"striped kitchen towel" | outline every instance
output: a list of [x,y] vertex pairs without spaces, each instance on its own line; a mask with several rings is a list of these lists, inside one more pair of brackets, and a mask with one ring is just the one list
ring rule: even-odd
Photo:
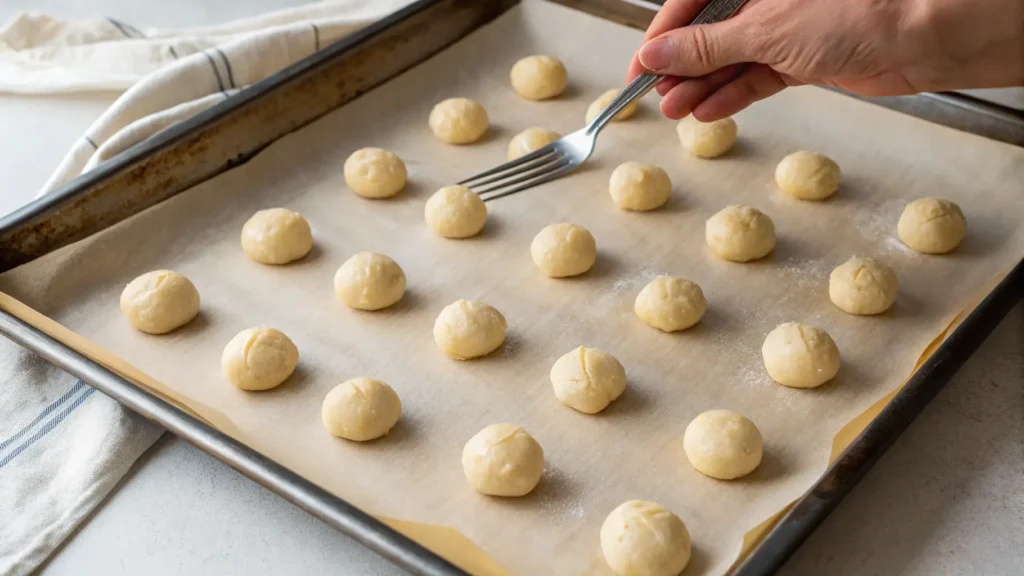
[[327,0],[218,26],[185,30],[142,29],[110,17],[68,22],[37,14],[20,14],[0,31],[0,92],[27,94],[52,94],[92,91],[127,90],[83,135],[39,192],[44,194],[155,133],[216,104],[241,89],[309,55],[345,35],[407,4],[412,0]]
[[139,456],[157,440],[163,431],[44,360],[0,337],[0,457],[0,575],[28,574],[45,559],[111,490]]
[[[66,22],[35,14],[21,14],[0,30],[0,92],[28,95],[118,90],[125,91],[76,143],[39,194],[45,193],[171,125],[226,99],[253,83],[310,54],[350,32],[405,5],[411,0],[329,0],[217,26],[184,30],[141,29],[110,17]],[[10,341],[0,338],[0,575],[23,575],[35,569],[116,485],[136,459],[162,434],[162,430]]]

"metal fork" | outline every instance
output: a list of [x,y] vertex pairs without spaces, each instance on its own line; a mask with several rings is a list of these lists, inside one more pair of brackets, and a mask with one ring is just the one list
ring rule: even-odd
[[[643,72],[628,85],[589,123],[583,128],[533,152],[457,183],[471,188],[485,201],[493,200],[522,191],[559,178],[573,171],[592,155],[598,134],[621,110],[648,92],[663,76]],[[725,20],[738,10],[747,0],[711,0],[699,14],[691,21],[690,25],[715,23]]]

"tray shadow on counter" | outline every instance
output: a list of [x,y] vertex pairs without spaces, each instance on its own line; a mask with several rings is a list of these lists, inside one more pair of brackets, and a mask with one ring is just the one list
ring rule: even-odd
[[[900,574],[915,566],[920,570],[941,566],[959,573],[990,573],[996,567],[983,533],[978,528],[996,528],[995,518],[1019,507],[1010,488],[1018,474],[1011,471],[1020,454],[1020,434],[1024,429],[1019,416],[1024,412],[1024,358],[1019,353],[1024,343],[1024,305],[1018,304],[1016,312],[1009,315],[961,370],[860,483],[782,567],[778,574],[788,576],[824,573],[840,576],[880,573]],[[936,563],[935,550],[943,550],[944,563]],[[1005,562],[1013,562],[1013,556],[1004,554]],[[957,542],[955,550],[941,548]],[[997,376],[1016,373],[1015,379]],[[1006,508],[1004,513],[991,512],[997,508]]]

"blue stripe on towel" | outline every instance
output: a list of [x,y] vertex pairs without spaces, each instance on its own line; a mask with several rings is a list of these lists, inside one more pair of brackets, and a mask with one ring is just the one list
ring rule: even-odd
[[88,399],[96,390],[92,388],[88,388],[85,392],[78,396],[76,400],[48,422],[24,442],[7,455],[0,460],[0,470],[40,439],[46,436]]
[[219,55],[222,59],[224,63],[226,70],[230,87],[233,88],[235,87],[235,82],[233,78],[232,68],[228,59],[224,52],[219,48],[215,47],[214,49]]
[[225,88],[219,71],[217,67],[216,63],[212,57],[208,52],[203,52],[210,64],[213,69],[217,81],[219,86],[219,90],[223,92]]
[[108,17],[107,20],[121,32],[125,37],[129,38],[133,38],[133,36],[123,24],[113,18]]
[[48,406],[34,419],[11,437],[0,443],[0,451],[12,444],[19,438],[28,432],[48,415],[73,396],[85,386],[85,383],[80,380],[71,387],[69,391]]

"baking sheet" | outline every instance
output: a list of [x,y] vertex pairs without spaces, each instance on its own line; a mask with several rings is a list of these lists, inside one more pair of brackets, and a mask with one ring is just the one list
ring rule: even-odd
[[[209,422],[374,515],[453,527],[514,574],[607,574],[598,549],[598,530],[607,512],[627,498],[656,499],[683,517],[695,542],[690,574],[723,573],[736,559],[745,533],[801,495],[826,468],[835,432],[905,380],[924,348],[943,331],[978,288],[1019,260],[1023,252],[1024,152],[814,88],[791,89],[738,115],[740,142],[729,156],[712,161],[691,158],[678,147],[673,124],[657,115],[655,96],[647,96],[637,117],[603,132],[594,159],[572,177],[490,204],[491,217],[482,236],[461,242],[435,238],[423,224],[423,203],[435,189],[504,160],[507,141],[518,131],[537,124],[567,133],[580,126],[588,103],[618,83],[641,33],[540,0],[526,2],[444,53],[314,124],[274,144],[246,164],[95,236],[1,276],[0,289],[138,367]],[[523,499],[501,500],[476,495],[463,480],[459,459],[463,443],[483,425],[511,421],[527,428],[545,447],[547,470],[538,491]],[[751,477],[727,483],[703,477],[686,464],[680,435],[691,418],[712,407],[736,410],[756,421],[765,438],[765,461]],[[825,327],[839,344],[844,362],[837,380],[817,390],[792,390],[771,383],[760,362],[760,346],[769,329],[791,319]],[[320,400],[338,382],[364,374],[388,381],[403,397],[404,418],[387,439],[367,444],[348,443],[328,435],[319,422]],[[183,330],[161,338],[134,332],[118,312],[118,294],[131,277],[155,268],[173,268],[194,280],[203,300],[201,315]],[[289,333],[300,349],[301,366],[287,384],[270,392],[246,393],[233,388],[220,377],[219,352],[236,332],[261,323]],[[556,357],[580,344],[612,351],[627,368],[628,391],[602,415],[587,417],[563,406],[552,395],[546,374]],[[440,309],[457,298],[480,299],[499,308],[510,322],[509,340],[494,356],[471,362],[448,361],[434,346],[430,329]],[[362,249],[387,253],[404,266],[410,290],[398,306],[375,314],[349,310],[333,296],[332,274],[349,255]],[[313,254],[295,265],[270,269],[247,260],[237,243],[241,226],[254,210],[283,205],[308,216],[317,242]],[[897,269],[901,285],[895,308],[880,317],[851,318],[828,303],[827,273],[854,253],[879,257]],[[779,248],[765,261],[748,264],[721,263],[708,253],[703,241],[704,220],[729,203],[748,203],[770,214],[779,232]],[[910,253],[892,236],[903,203],[927,194],[959,201],[968,218],[968,238],[952,256],[935,257]],[[701,284],[710,305],[702,324],[683,333],[666,335],[641,324],[631,310],[638,289],[659,273],[680,274]],[[529,241],[544,225],[565,219],[587,226],[599,241],[599,263],[585,277],[560,281],[546,278],[530,262]],[[797,149],[822,150],[844,170],[842,190],[828,203],[802,203],[779,196],[771,176],[781,157]],[[393,149],[408,163],[411,183],[398,198],[367,201],[346,191],[340,167],[351,150],[370,145]],[[607,178],[614,166],[629,159],[662,165],[674,180],[673,200],[658,213],[620,213],[608,197]],[[482,144],[449,147],[432,138],[425,120],[434,102],[455,95],[483,102],[494,124]],[[553,53],[568,64],[571,86],[554,102],[523,102],[508,88],[507,71],[517,58],[532,53]]]

